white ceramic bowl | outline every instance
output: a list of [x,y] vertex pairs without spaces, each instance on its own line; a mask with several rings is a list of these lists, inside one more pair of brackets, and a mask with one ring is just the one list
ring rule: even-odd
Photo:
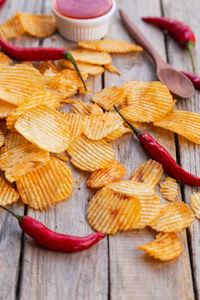
[[107,34],[111,18],[115,10],[116,6],[115,0],[111,0],[113,1],[113,5],[110,11],[104,15],[96,18],[88,19],[75,19],[66,17],[58,13],[55,9],[53,3],[52,5],[52,9],[56,19],[57,25],[58,30],[63,37],[72,41],[83,41],[101,39]]

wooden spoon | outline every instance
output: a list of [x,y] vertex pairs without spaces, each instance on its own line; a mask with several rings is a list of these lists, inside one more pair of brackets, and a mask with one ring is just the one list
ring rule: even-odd
[[170,91],[174,94],[182,98],[189,98],[193,96],[194,92],[194,88],[192,82],[182,73],[176,70],[163,60],[151,44],[146,38],[143,34],[131,20],[125,12],[121,9],[119,9],[120,16],[123,23],[130,34],[134,38],[150,55],[154,61],[156,65],[157,76],[160,81],[167,86]]

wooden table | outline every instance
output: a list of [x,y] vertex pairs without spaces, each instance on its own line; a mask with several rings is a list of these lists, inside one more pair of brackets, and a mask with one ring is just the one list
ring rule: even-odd
[[[0,227],[0,300],[72,300],[76,299],[95,300],[111,299],[136,300],[191,300],[200,298],[200,222],[196,220],[191,228],[180,234],[183,245],[183,255],[178,259],[171,262],[160,262],[149,258],[135,248],[136,246],[151,241],[155,233],[149,230],[144,230],[117,234],[113,236],[109,236],[94,247],[85,252],[73,254],[65,254],[52,252],[39,247],[22,233],[14,218],[1,210]],[[139,17],[149,15],[162,15],[184,21],[194,29],[197,39],[197,45],[194,52],[196,61],[197,72],[200,73],[200,59],[197,54],[200,50],[200,27],[199,22],[200,0],[195,0],[117,0],[117,6],[123,8],[150,40],[164,59],[178,69],[192,71],[188,53],[180,48],[174,41],[155,28],[142,22]],[[45,212],[40,212],[25,208],[23,204],[12,205],[16,212],[21,214],[25,213],[39,220],[52,229],[60,232],[78,235],[85,235],[92,232],[85,215],[88,204],[88,198],[93,194],[85,187],[85,179],[90,175],[86,172],[81,172],[73,168],[73,175],[75,180],[83,175],[84,179],[80,184],[81,190],[75,184],[73,196],[68,200],[56,205]],[[154,64],[146,54],[113,55],[113,63],[122,72],[121,76],[107,72],[102,76],[93,77],[88,80],[89,87],[95,92],[105,87],[119,86],[127,81],[136,80],[151,81],[156,79]],[[159,142],[163,144],[172,155],[186,170],[200,176],[200,152],[199,147],[181,137],[167,131],[149,126],[148,130]],[[115,157],[127,168],[127,179],[136,166],[148,158],[136,140],[129,134],[112,143],[116,153]],[[6,4],[0,10],[1,23],[17,11],[33,13],[51,13],[51,0],[7,0]],[[17,45],[32,46],[57,46],[67,48],[75,45],[63,39],[56,33],[56,40],[51,42],[51,38],[39,39],[24,37],[12,42]],[[114,38],[126,41],[132,41],[120,22],[118,11],[112,20],[108,37]],[[178,109],[200,112],[200,94],[196,91],[193,99],[183,100],[178,100],[177,105]],[[188,186],[181,186],[178,199],[189,203],[190,193],[199,190]],[[91,94],[83,97],[84,101],[89,101]]]

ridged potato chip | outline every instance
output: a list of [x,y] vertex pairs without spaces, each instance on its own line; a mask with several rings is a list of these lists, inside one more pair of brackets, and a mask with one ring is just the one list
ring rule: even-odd
[[20,20],[19,15],[17,12],[16,14],[8,19],[0,25],[0,36],[5,40],[9,39],[10,38],[17,38],[25,33],[25,31],[22,25]]
[[144,183],[151,186],[155,188],[157,184],[161,178],[163,173],[163,169],[161,164],[151,159],[147,161],[146,161],[138,166],[131,175],[130,178],[131,180],[135,182],[139,182]]
[[111,159],[112,161],[114,157],[114,150],[111,148],[113,147],[103,140],[92,141],[85,137],[86,136],[80,135],[82,136],[77,137],[69,146],[67,150],[68,153],[71,157],[71,163],[80,169],[88,171],[93,171],[107,167],[110,163]]
[[5,152],[9,151],[9,150],[24,144],[30,144],[25,138],[18,133],[16,132],[8,132],[7,136],[6,134],[5,145]]
[[143,49],[139,46],[124,41],[109,39],[101,39],[103,40],[87,41],[82,41],[78,42],[78,46],[84,48],[96,51],[99,51],[113,53],[126,53],[136,51],[142,51]]
[[39,106],[25,112],[26,113],[19,117],[16,122],[15,125],[16,130],[29,141],[36,145],[40,148],[51,152],[58,153],[62,152],[66,150],[69,144],[71,136],[69,126],[64,116],[55,110],[45,106]]
[[[102,66],[98,65],[94,65],[87,63],[81,62],[77,62],[77,65],[81,73],[84,72],[90,74],[88,75],[93,75],[93,76],[102,74],[104,72],[104,68]],[[66,60],[63,61],[63,66],[64,66],[72,70],[76,70],[75,69],[73,65],[70,61]]]
[[11,65],[13,61],[12,60],[10,57],[5,54],[1,52],[0,55],[0,64]]
[[161,209],[159,214],[156,219],[155,218],[151,224],[150,223],[151,228],[152,228],[157,231],[168,232],[177,232],[182,230],[188,227],[193,223],[194,219],[193,213],[192,212],[189,206],[188,206],[184,203],[180,201],[177,201],[177,202],[166,204],[161,205]]
[[66,165],[65,163],[54,157],[52,157],[49,163],[42,167],[34,171],[30,172],[19,178],[16,182],[17,188],[21,198],[23,202],[35,209],[39,209],[41,210],[46,209],[55,203],[60,202],[71,196],[73,189],[74,182],[71,171]]
[[38,66],[37,65],[37,69],[41,72],[39,73],[44,74],[46,70],[53,70],[51,71],[57,72],[61,71],[61,68],[54,62],[56,61],[44,61],[40,62]]
[[160,233],[156,235],[156,239],[154,241],[137,247],[138,250],[141,250],[145,252],[149,255],[153,257],[162,261],[169,261],[175,259],[182,254],[182,247],[181,243],[176,234],[176,233],[171,232],[173,233]]
[[5,101],[1,100],[0,101],[0,119],[3,119],[7,117],[16,107],[16,105],[14,105]]
[[178,185],[175,179],[169,177],[164,180],[164,181],[159,183],[160,187],[160,191],[162,195],[163,198],[169,201],[170,201],[174,202],[177,197],[178,189]]
[[118,161],[115,160],[111,161],[109,166],[105,168],[98,170],[92,173],[92,174],[87,181],[87,186],[91,187],[92,188],[99,188],[104,186],[112,182],[113,181],[121,179],[125,174],[126,172],[126,168]]
[[199,219],[200,219],[200,193],[194,193],[190,195],[191,205],[191,207],[193,211],[195,216]]
[[93,114],[89,116],[85,116],[84,121],[83,134],[88,138],[92,140],[99,140],[105,137],[113,131],[117,129],[124,124],[122,120],[117,113],[112,112],[108,112],[110,113],[107,113],[96,115]]
[[133,81],[129,81],[122,85],[122,87],[124,90],[124,98],[125,102],[124,104],[129,106],[130,105],[134,104],[136,100],[138,101],[143,93],[149,85],[150,83],[151,82]]
[[88,221],[93,229],[99,232],[109,234],[113,234],[120,230],[125,231],[132,230],[137,223],[140,219],[140,210],[141,212],[140,202],[137,198],[112,192],[109,188],[105,187],[98,191],[95,195],[90,202],[87,212],[87,217]]
[[0,204],[3,206],[9,205],[13,203],[18,201],[19,197],[19,195],[15,190],[15,189],[8,184],[4,179],[0,177]]
[[4,145],[5,141],[5,137],[2,131],[0,129],[0,147],[2,147]]
[[72,112],[78,114],[86,115],[97,114],[103,114],[103,110],[96,104],[93,104],[85,103],[80,100],[79,100],[73,104],[72,108]]
[[110,64],[106,64],[105,66],[104,64],[104,67],[107,71],[118,74],[119,75],[121,75],[121,73],[114,65]]
[[200,144],[200,114],[187,111],[173,111],[170,113],[161,120],[157,122],[154,123],[154,125],[174,132],[178,134],[183,136],[189,140],[197,144]]
[[154,122],[159,120],[163,118],[171,111],[175,103],[169,91],[166,86],[159,82],[150,82],[148,86],[145,90],[141,95],[141,97],[137,100],[133,102],[135,103],[119,111],[130,121],[150,122]]
[[64,112],[65,119],[66,119],[69,125],[70,130],[72,139],[73,139],[79,136],[83,133],[84,127],[84,123],[82,115],[78,114],[70,113],[66,113]]
[[130,128],[126,127],[123,125],[113,131],[104,138],[105,140],[105,141],[109,142],[113,141],[117,139],[123,135],[128,133],[132,133],[132,130]]
[[121,104],[123,97],[124,91],[122,88],[114,86],[115,87],[105,88],[102,90],[93,95],[91,100],[96,103],[101,107],[106,110],[111,111],[109,110],[114,110],[113,105],[119,106]]
[[73,56],[76,61],[81,62],[88,63],[96,65],[101,65],[110,64],[111,62],[111,56],[107,53],[105,53],[82,49],[72,49],[74,50],[69,50],[69,51]]

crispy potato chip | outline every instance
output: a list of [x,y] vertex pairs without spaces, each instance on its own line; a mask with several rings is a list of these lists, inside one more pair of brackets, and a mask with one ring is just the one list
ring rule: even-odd
[[87,181],[87,185],[92,188],[99,188],[104,186],[112,182],[113,181],[121,179],[125,174],[126,172],[126,168],[118,161],[114,160],[112,161],[111,161],[109,166],[105,168],[98,170],[92,173],[92,174]]
[[93,171],[107,167],[110,163],[111,159],[112,161],[114,157],[114,150],[111,148],[113,147],[103,140],[92,141],[82,135],[78,137],[69,145],[69,146],[67,150],[68,153],[71,157],[71,163],[77,167],[83,170],[89,171]]
[[118,74],[119,75],[121,75],[121,73],[114,65],[110,64],[106,64],[105,66],[104,64],[104,67],[107,71]]
[[56,28],[56,21],[54,16],[53,15],[37,14],[28,14],[20,12],[18,12],[18,16],[22,25],[22,27],[26,33],[27,33],[33,36],[40,37],[46,37],[53,34],[55,32]]
[[1,52],[0,55],[0,64],[11,65],[13,61],[12,60],[10,57],[5,54]]
[[18,191],[23,202],[35,209],[39,209],[41,210],[46,209],[55,203],[60,202],[71,196],[73,189],[74,182],[71,171],[66,165],[65,163],[54,157],[52,157],[50,161],[44,166],[34,171],[27,173],[19,178],[16,183]]
[[111,62],[111,56],[107,53],[105,53],[82,49],[72,49],[74,50],[69,50],[69,51],[73,56],[76,61],[81,62],[88,63],[96,65],[101,65],[110,64]]
[[101,39],[103,40],[87,41],[82,41],[78,42],[78,46],[84,48],[96,51],[99,51],[113,53],[126,53],[136,51],[142,51],[143,49],[139,46],[123,41],[118,40],[106,39]]
[[42,76],[37,69],[21,64],[16,65],[12,66],[1,65],[0,72],[0,99],[12,104],[18,105],[34,93],[39,90],[44,90],[45,86],[43,81]]
[[164,180],[164,181],[159,183],[160,187],[160,191],[162,195],[163,198],[169,201],[170,201],[174,202],[177,197],[178,189],[178,185],[175,179],[169,177]]
[[132,133],[132,130],[131,129],[126,127],[123,125],[113,131],[104,138],[105,140],[105,141],[109,142],[113,141],[117,139],[123,135],[128,133]]
[[60,101],[61,103],[70,104],[76,103],[78,101],[75,97],[75,99],[69,98],[65,98],[67,99],[61,99]]
[[21,63],[21,64],[34,68],[35,68],[35,65],[30,61],[24,61],[22,62]]
[[66,119],[69,125],[70,130],[72,139],[73,139],[81,135],[84,129],[84,123],[82,115],[78,114],[70,113],[66,113],[64,112],[65,119]]
[[137,247],[138,250],[141,250],[145,252],[149,255],[155,257],[153,258],[158,259],[162,261],[169,261],[175,259],[182,254],[182,247],[181,243],[176,234],[176,233],[171,232],[173,233],[160,233],[156,235],[156,239],[154,241]]
[[159,82],[151,82],[145,90],[141,95],[139,99],[134,101],[134,104],[120,110],[121,113],[130,121],[153,122],[157,121],[161,119],[171,111],[175,103],[169,91],[166,86]]
[[87,214],[88,221],[94,230],[108,234],[113,234],[120,230],[126,231],[128,230],[132,230],[135,225],[137,224],[140,219],[140,210],[141,212],[140,202],[137,198],[112,192],[109,188],[105,187],[98,191],[95,195],[90,202],[88,207]]
[[6,134],[5,145],[5,152],[6,152],[14,148],[24,144],[30,144],[25,138],[18,133],[16,132],[8,132],[7,136]]
[[58,153],[62,152],[66,150],[69,144],[70,140],[70,131],[69,126],[64,116],[55,110],[45,106],[39,106],[32,109],[26,111],[26,113],[19,117],[16,122],[15,125],[16,130],[30,142],[36,145],[40,148],[51,152]]
[[55,72],[57,72],[61,71],[61,68],[53,61],[42,61],[44,62],[40,62],[38,66],[37,65],[37,69],[41,72],[39,73],[44,74],[46,70],[51,70]]
[[177,202],[166,204],[161,205],[161,209],[159,214],[157,218],[153,220],[153,221],[150,225],[153,229],[157,231],[170,232],[177,232],[188,227],[193,223],[194,217],[192,212],[189,206],[188,206],[184,203],[180,201],[177,201]]
[[69,159],[66,155],[62,154],[61,154],[57,156],[59,159],[65,162],[68,162],[69,160]]
[[17,12],[16,14],[8,19],[0,25],[0,36],[5,40],[9,39],[10,38],[17,38],[25,33],[25,31],[22,25],[20,20],[19,15]]
[[[104,68],[102,66],[89,64],[90,63],[78,62],[77,61],[77,65],[81,73],[83,72],[84,73],[88,73],[90,75],[99,75],[103,73],[104,72]],[[75,69],[73,65],[70,61],[66,60],[63,61],[63,66],[64,66],[72,70],[76,70]]]
[[150,82],[134,81],[129,81],[131,82],[126,82],[126,83],[122,85],[122,87],[124,90],[124,105],[130,105],[134,104],[136,100],[138,101],[148,86],[149,86]]
[[86,137],[92,140],[97,140],[101,139],[105,137],[113,131],[123,125],[123,122],[121,118],[118,114],[113,112],[108,112],[110,113],[107,113],[96,115],[93,114],[89,116],[85,116],[84,120],[84,124],[83,133]]
[[15,190],[15,189],[8,184],[4,179],[0,177],[0,204],[3,206],[9,205],[13,203],[18,201],[19,197],[19,195]]
[[0,100],[0,119],[6,118],[16,107],[16,105],[14,105],[2,100]]
[[200,114],[186,111],[173,111],[170,113],[161,120],[157,122],[154,123],[155,126],[158,126],[163,128],[174,132],[183,136],[189,140],[197,144],[200,144]]
[[3,133],[6,137],[8,131],[7,128],[5,120],[0,120],[0,129]]
[[0,129],[0,147],[2,147],[4,145],[5,141],[5,137],[2,131]]
[[77,93],[78,91],[78,94],[82,95],[86,95],[86,94],[94,92],[93,91],[93,90],[88,88],[88,84],[86,84],[87,92],[84,87],[85,86],[79,87]]
[[92,100],[92,101],[96,103],[101,107],[106,110],[111,111],[109,110],[114,110],[113,105],[119,106],[121,103],[123,96],[124,91],[123,90],[122,88],[118,87],[114,86],[116,87],[105,88],[102,90],[93,95]]
[[97,114],[103,114],[103,110],[96,104],[93,104],[85,103],[80,100],[77,101],[77,102],[73,104],[72,108],[72,112],[78,114],[86,115]]
[[199,219],[200,219],[200,193],[194,193],[190,195],[191,205],[191,207],[193,211],[195,216]]
[[130,179],[135,182],[139,182],[144,183],[153,187],[154,189],[161,178],[163,173],[163,169],[161,164],[151,159],[147,161],[146,161],[138,166],[131,175]]

